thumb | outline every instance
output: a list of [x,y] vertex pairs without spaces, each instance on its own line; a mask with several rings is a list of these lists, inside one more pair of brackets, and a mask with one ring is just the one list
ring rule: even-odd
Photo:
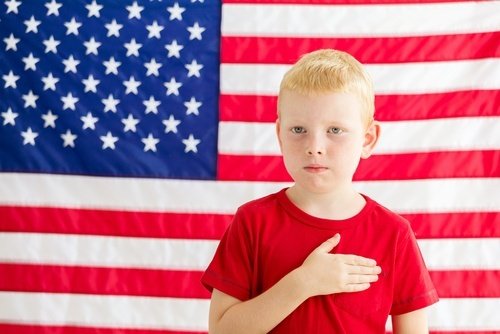
[[338,232],[335,236],[329,239],[324,242],[318,247],[316,248],[315,252],[326,253],[328,253],[339,244],[340,240],[340,235]]

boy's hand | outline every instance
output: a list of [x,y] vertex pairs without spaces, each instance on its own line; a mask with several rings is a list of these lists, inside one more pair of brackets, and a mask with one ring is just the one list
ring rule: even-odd
[[345,292],[356,292],[368,289],[370,287],[370,283],[378,280],[378,276],[381,272],[381,268],[377,266],[375,260],[354,255],[338,254],[331,254],[330,251],[338,245],[340,241],[340,235],[337,234],[323,243],[312,252],[298,269],[303,279],[309,296],[324,295]]

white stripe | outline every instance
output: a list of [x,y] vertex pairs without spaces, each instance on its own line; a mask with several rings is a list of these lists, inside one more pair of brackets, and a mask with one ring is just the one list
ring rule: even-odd
[[451,178],[446,179],[407,180],[405,181],[355,182],[355,186],[358,191],[366,194],[385,206],[398,213],[416,213],[463,212],[494,212],[500,210],[500,196],[495,196],[500,188],[500,178]]
[[[495,89],[500,89],[500,59],[495,57],[490,59],[449,61],[391,64],[365,64],[366,69],[372,77],[376,94],[414,94],[448,92],[460,90]],[[277,95],[282,77],[292,65],[276,64],[231,64],[223,63],[221,67],[221,93],[228,95],[234,94],[249,95]]]
[[[0,262],[101,267],[122,268],[136,268],[203,271],[209,265],[219,241],[213,240],[199,241],[190,239],[182,240],[129,238],[117,237],[70,235],[35,233],[16,233],[9,232],[0,234]],[[490,238],[481,239],[431,239],[418,241],[429,270],[500,270],[500,239]]]
[[367,37],[437,35],[496,31],[500,29],[500,22],[497,17],[500,10],[500,2],[467,2],[435,4],[365,5],[316,5],[258,4],[223,4],[222,9],[222,35],[227,36],[320,37]]
[[158,298],[150,297],[87,295],[8,292],[0,292],[0,322],[47,325],[64,325],[92,327],[144,329],[162,329],[200,331],[206,331],[208,327],[208,316],[209,300],[191,299]]
[[[473,117],[421,120],[385,122],[381,122],[381,136],[373,154],[411,153],[441,151],[490,150],[500,150],[500,116],[494,117]],[[237,155],[266,155],[277,156],[281,154],[276,136],[275,123],[220,122],[219,129],[219,141],[218,146],[220,154]]]
[[[273,192],[290,185],[290,183],[270,182],[187,181],[182,180],[118,178],[20,173],[0,173],[0,205],[83,208],[97,208],[132,211],[158,211],[232,214],[242,203]],[[498,211],[500,207],[500,196],[494,196],[500,188],[500,178],[454,178],[448,179],[409,180],[399,181],[364,181],[355,183],[356,188],[397,212],[404,213],[460,212],[483,212]]]
[[453,299],[441,299],[438,303],[431,306],[429,310],[429,326],[431,330],[446,330],[479,331],[498,330],[500,327],[500,318],[497,311],[500,309],[500,298],[455,298]]
[[487,270],[489,269],[496,270],[500,268],[500,260],[498,255],[500,254],[500,238],[486,238],[484,239],[474,238],[472,239],[419,239],[418,243],[421,250],[427,266],[431,270]]
[[212,258],[219,241],[211,240],[193,240],[120,237],[81,235],[24,233],[0,233],[0,262],[62,265],[76,265],[100,267],[117,267],[180,270],[204,270]]
[[249,200],[260,197],[280,189],[285,184],[269,183],[223,182],[162,179],[104,177],[18,173],[0,173],[0,204],[11,205],[77,208],[114,209],[130,211],[163,211],[187,213],[233,213],[238,206]]
[[[453,299],[441,299],[438,303],[431,305],[427,311],[429,322],[430,331],[482,331],[497,330],[500,326],[500,319],[497,315],[500,304],[500,298],[455,298]],[[391,317],[389,317],[386,326],[386,331],[392,331]]]
[[[185,330],[204,331],[208,329],[208,315],[209,301],[196,299],[153,298],[147,297],[62,294],[29,293],[14,292],[0,292],[0,322],[46,325],[74,325],[88,327]],[[438,303],[431,306],[429,310],[429,327],[433,330],[470,330],[474,331],[487,330],[494,330],[500,328],[500,319],[497,315],[500,304],[500,298],[456,298],[452,299],[441,299]]]

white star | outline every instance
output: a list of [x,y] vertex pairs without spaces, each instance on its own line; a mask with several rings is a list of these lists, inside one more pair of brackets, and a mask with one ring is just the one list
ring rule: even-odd
[[10,1],[6,1],[5,4],[8,8],[7,9],[7,14],[11,12],[18,14],[18,8],[21,4],[21,2],[20,1],[12,0],[8,0]]
[[11,49],[15,51],[17,51],[17,43],[21,40],[16,38],[15,37],[12,32],[8,38],[4,38],[3,40],[6,44],[5,52]]
[[61,138],[63,139],[63,147],[65,147],[69,146],[73,148],[75,147],[74,141],[76,140],[77,136],[77,135],[70,133],[72,132],[68,129],[65,134],[61,134]]
[[134,77],[132,75],[129,79],[129,80],[123,82],[126,88],[125,94],[127,94],[131,93],[135,95],[139,94],[137,89],[141,84],[141,82],[140,81],[136,81]]
[[124,26],[122,25],[117,23],[115,19],[112,19],[114,20],[110,23],[105,25],[106,29],[108,30],[107,37],[115,36],[118,37],[120,36],[119,30]]
[[21,132],[21,136],[24,138],[23,143],[23,145],[25,145],[29,144],[34,146],[35,144],[35,138],[38,137],[38,133],[32,131],[32,130],[29,126],[27,130],[28,131],[23,131]]
[[142,46],[142,44],[136,43],[135,39],[133,37],[129,43],[125,43],[124,45],[127,50],[126,56],[129,57],[130,55],[139,56],[139,52],[138,51]]
[[101,5],[97,4],[95,0],[93,0],[93,2],[89,5],[87,5],[85,6],[88,11],[88,16],[89,18],[93,16],[97,17],[98,19],[100,16],[100,10],[104,7]]
[[38,27],[41,23],[41,21],[39,21],[35,20],[34,16],[32,15],[30,19],[31,20],[25,20],[24,23],[26,26],[26,33],[31,32],[38,33]]
[[141,19],[141,14],[140,14],[144,8],[144,7],[138,5],[136,1],[135,0],[132,6],[126,6],[126,8],[129,12],[128,20],[129,19],[134,18]]
[[9,75],[3,75],[2,77],[5,82],[4,88],[12,87],[13,89],[17,88],[17,84],[16,83],[18,79],[19,81],[20,76],[15,76],[11,69],[8,74]]
[[149,63],[145,63],[144,65],[147,69],[147,71],[146,75],[148,76],[152,75],[157,76],[159,76],[159,72],[158,69],[162,67],[162,65],[161,63],[157,63],[155,59],[153,57]]
[[118,74],[118,68],[121,64],[121,62],[119,62],[115,61],[114,57],[112,57],[108,60],[110,61],[104,61],[103,63],[106,68],[106,72],[105,73],[106,75],[110,73],[112,73],[116,75]]
[[168,7],[167,10],[170,14],[169,20],[171,21],[175,19],[182,21],[182,14],[185,10],[185,8],[178,6],[180,5],[176,2],[172,7]]
[[44,114],[41,116],[44,121],[44,128],[51,127],[51,128],[55,128],[56,127],[55,122],[57,120],[58,116],[53,114],[50,110],[45,114]]
[[160,39],[161,37],[160,33],[163,29],[164,31],[164,27],[160,25],[159,26],[156,20],[155,20],[152,25],[145,26],[147,27],[145,28],[149,31],[148,36],[148,38],[150,38],[154,37]]
[[2,112],[1,115],[4,119],[3,124],[4,126],[8,124],[15,125],[15,118],[18,117],[18,113],[15,113],[11,111],[13,110],[9,107],[7,111],[8,112]]
[[48,89],[55,91],[56,89],[56,83],[60,80],[57,78],[53,77],[52,73],[50,71],[49,73],[46,77],[42,77],[41,81],[42,80],[44,84],[44,86],[43,90],[50,90]]
[[186,69],[188,69],[188,77],[194,76],[199,77],[200,77],[200,71],[204,66],[200,64],[198,64],[196,60],[194,60],[189,64],[185,65]]
[[196,3],[198,1],[201,3],[204,3],[204,0],[195,0],[191,0],[191,3]]
[[186,111],[186,115],[195,114],[195,115],[199,115],[199,111],[198,108],[202,106],[202,103],[197,101],[196,100],[194,97],[191,97],[190,101],[185,102],[184,105],[187,109]]
[[83,122],[83,126],[82,127],[84,130],[88,128],[95,130],[95,124],[98,120],[98,118],[93,116],[89,111],[86,116],[79,117],[81,118],[79,119]]
[[77,73],[77,71],[76,67],[80,62],[79,60],[75,60],[72,54],[71,56],[64,60],[63,61],[64,66],[65,64],[65,69],[64,71],[65,73],[70,72]]
[[47,11],[47,16],[49,16],[53,14],[56,16],[59,16],[59,8],[62,7],[62,4],[58,3],[54,0],[53,0],[49,3],[46,3],[45,6],[48,10]]
[[53,39],[55,38],[51,35],[49,39],[50,40],[44,40],[43,43],[46,47],[45,49],[45,53],[51,52],[55,54],[57,53],[57,47],[60,43],[60,41]]
[[176,40],[173,40],[171,44],[169,44],[165,45],[165,47],[168,51],[168,56],[169,58],[172,57],[180,58],[180,52],[184,47],[183,45],[179,45]]
[[157,151],[156,146],[159,142],[160,140],[156,138],[155,139],[151,133],[150,132],[147,138],[142,138],[141,140],[144,144],[144,152],[146,152],[150,150],[154,152],[156,152]]
[[201,34],[206,30],[204,27],[200,27],[198,23],[196,21],[192,27],[188,27],[187,29],[190,33],[190,35],[189,39],[191,40],[195,39],[202,40],[202,36]]
[[100,82],[100,80],[98,80],[94,79],[93,75],[89,75],[87,79],[82,80],[82,83],[85,85],[84,92],[93,91],[91,92],[97,93],[97,86]]
[[165,133],[174,132],[172,133],[177,133],[177,126],[181,123],[180,121],[175,119],[173,115],[170,115],[168,120],[163,120],[162,122],[165,126]]
[[129,114],[127,118],[122,119],[121,122],[125,125],[124,128],[124,132],[125,132],[129,131],[136,132],[136,126],[140,121],[132,116],[132,114]]
[[172,94],[176,95],[177,97],[179,94],[179,89],[182,85],[182,83],[176,81],[176,80],[173,76],[169,82],[165,82],[164,85],[167,89],[166,94],[168,96]]
[[36,95],[34,95],[31,89],[27,95],[22,95],[22,99],[25,101],[24,108],[31,107],[36,108],[36,101],[39,97]]
[[74,105],[80,100],[77,98],[72,96],[72,93],[70,92],[65,96],[61,97],[61,101],[63,102],[63,110],[69,109],[74,110],[76,110],[76,106]]
[[187,153],[191,151],[195,153],[198,153],[197,146],[201,141],[197,139],[194,138],[192,134],[190,134],[188,138],[189,139],[183,139],[182,141],[185,146],[185,148],[184,152]]
[[158,100],[155,100],[153,96],[150,96],[149,100],[144,100],[143,103],[146,107],[145,113],[148,114],[148,113],[152,113],[156,114],[158,113],[158,109],[156,108],[162,103]]
[[120,102],[120,100],[114,98],[112,94],[110,94],[107,99],[103,99],[101,100],[102,102],[105,106],[104,112],[106,112],[110,111],[114,113],[116,113],[117,110],[116,107]]
[[82,23],[76,21],[74,17],[69,22],[65,22],[64,24],[66,27],[67,28],[66,35],[74,34],[75,35],[79,35],[79,31],[78,30],[82,25]]
[[83,43],[84,44],[86,48],[86,53],[84,54],[88,55],[91,54],[98,55],[98,49],[101,45],[103,43],[97,42],[96,42],[94,37],[93,36],[90,40]]
[[111,132],[108,131],[106,135],[107,136],[100,136],[100,140],[103,142],[102,149],[110,148],[114,150],[115,148],[115,144],[118,140],[118,137],[116,137],[112,136]]
[[39,61],[39,58],[35,58],[31,52],[28,57],[23,57],[22,60],[25,64],[25,68],[24,69],[25,71],[29,69],[36,70],[36,63],[40,62]]

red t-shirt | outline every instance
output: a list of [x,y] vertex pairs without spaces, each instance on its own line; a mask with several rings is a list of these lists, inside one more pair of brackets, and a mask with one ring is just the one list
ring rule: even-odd
[[382,270],[378,281],[365,291],[353,293],[342,293],[309,298],[270,332],[273,333],[384,333],[388,314],[403,314],[432,304],[439,301],[410,226],[406,220],[365,196],[366,204],[358,214],[351,218],[343,220],[331,220],[314,217],[302,211],[291,202],[283,189],[279,192],[250,202],[240,207],[222,239],[214,257],[202,278],[202,282],[210,291],[214,288],[243,301],[250,299],[266,291],[292,270],[300,266],[308,255],[323,242],[337,233],[341,233],[341,240],[333,253],[354,254],[375,259]]

